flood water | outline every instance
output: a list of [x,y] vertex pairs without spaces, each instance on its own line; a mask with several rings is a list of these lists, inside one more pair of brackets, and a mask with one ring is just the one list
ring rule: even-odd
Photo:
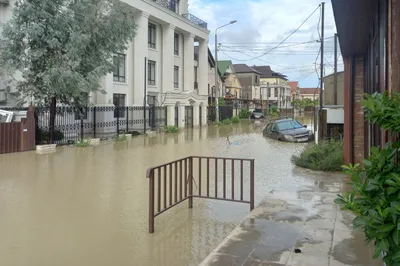
[[0,155],[0,265],[27,266],[103,266],[116,265],[120,266],[137,265],[198,265],[244,218],[249,212],[249,204],[194,199],[193,209],[189,210],[186,202],[155,218],[155,234],[148,234],[148,181],[145,176],[147,168],[191,155],[255,158],[255,196],[257,205],[266,195],[275,191],[292,192],[307,181],[305,177],[297,175],[290,161],[290,157],[301,150],[305,144],[284,143],[264,138],[261,133],[265,125],[246,121],[236,126],[212,127],[190,130],[177,134],[158,134],[154,136],[139,137],[123,142],[107,142],[95,147],[79,148],[59,147],[56,153],[45,155],[37,155],[33,152],[4,155]]

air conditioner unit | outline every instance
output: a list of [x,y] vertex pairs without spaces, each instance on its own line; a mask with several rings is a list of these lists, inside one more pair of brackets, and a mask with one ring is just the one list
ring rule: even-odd
[[7,100],[6,95],[6,91],[4,90],[0,90],[0,102],[5,102]]

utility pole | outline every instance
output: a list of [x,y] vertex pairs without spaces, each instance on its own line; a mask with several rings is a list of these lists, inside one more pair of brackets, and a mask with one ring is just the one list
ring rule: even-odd
[[335,33],[334,38],[334,105],[337,105],[338,103],[338,84],[337,67],[337,63],[338,59],[337,52],[338,54],[337,44],[338,38],[337,33]]
[[322,141],[323,139],[324,134],[323,129],[324,128],[323,121],[324,123],[323,114],[323,96],[324,98],[323,91],[323,87],[324,81],[323,83],[324,67],[324,30],[325,10],[325,2],[322,2],[321,5],[322,10],[321,11],[321,58],[320,87],[320,99],[319,118],[318,129],[319,135],[318,142]]

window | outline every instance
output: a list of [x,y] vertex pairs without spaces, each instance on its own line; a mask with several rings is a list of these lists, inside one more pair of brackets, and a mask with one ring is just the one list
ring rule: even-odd
[[178,66],[174,66],[174,88],[179,88],[179,68]]
[[124,118],[125,116],[125,94],[113,94],[113,103],[115,107],[114,112],[114,118]]
[[274,88],[274,97],[278,97],[278,88]]
[[255,76],[255,82],[257,85],[258,81],[258,76]]
[[148,85],[152,85],[155,86],[156,84],[156,62],[151,60],[149,60],[148,63]]
[[126,55],[124,54],[118,54],[113,57],[114,68],[113,79],[113,80],[119,82],[125,82],[125,67]]
[[151,23],[149,23],[148,26],[148,47],[151,48],[156,49],[156,25]]
[[174,36],[174,55],[179,55],[179,34],[175,33]]
[[271,97],[271,88],[267,87],[267,96],[270,97]]

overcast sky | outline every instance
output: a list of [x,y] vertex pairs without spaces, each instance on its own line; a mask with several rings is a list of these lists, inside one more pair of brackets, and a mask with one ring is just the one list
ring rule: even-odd
[[[299,81],[301,87],[316,87],[318,83],[318,77],[315,71],[315,62],[321,45],[316,41],[320,39],[317,28],[320,17],[320,10],[316,11],[300,29],[278,48],[266,54],[269,50],[277,45],[299,26],[318,6],[322,2],[315,0],[189,0],[189,12],[200,18],[208,23],[208,28],[211,32],[209,46],[214,55],[214,39],[215,29],[233,20],[237,20],[237,23],[218,30],[218,41],[219,45],[218,60],[231,60],[235,63],[244,63],[250,66],[255,65],[270,65],[272,69],[288,76],[289,80]],[[332,10],[331,2],[327,0],[325,6],[325,59],[325,75],[333,74],[334,54],[334,46],[333,37],[336,30]],[[341,56],[339,56],[338,70],[343,70],[343,62]],[[319,73],[320,58],[317,60],[317,68]],[[262,57],[254,59],[257,55]]]

